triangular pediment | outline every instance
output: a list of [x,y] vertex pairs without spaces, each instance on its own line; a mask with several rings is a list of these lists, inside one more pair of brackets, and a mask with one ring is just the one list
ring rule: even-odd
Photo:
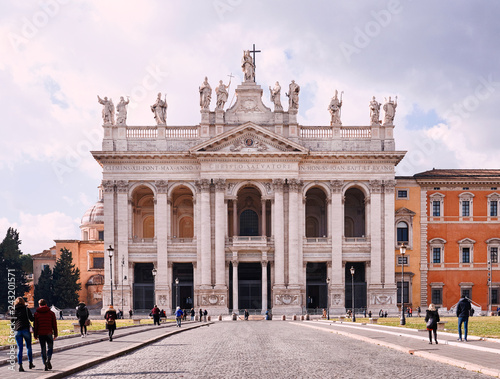
[[289,153],[302,155],[308,153],[308,149],[282,136],[268,130],[251,122],[248,122],[210,139],[191,148],[190,153],[198,155],[202,155],[207,153],[216,154],[254,154],[259,153],[276,154]]
[[415,216],[416,214],[416,213],[409,209],[405,207],[400,207],[402,208],[397,209],[395,213],[397,215],[408,215]]

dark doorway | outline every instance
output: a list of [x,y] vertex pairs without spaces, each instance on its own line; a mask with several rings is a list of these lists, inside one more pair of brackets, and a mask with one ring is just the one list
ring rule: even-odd
[[[172,288],[172,309],[175,310],[177,305],[181,307],[181,309],[189,309],[193,308],[193,267],[192,263],[173,263]],[[175,279],[179,279],[179,283],[176,287]],[[177,293],[178,295],[178,302],[177,299]]]
[[322,311],[323,308],[327,309],[327,285],[326,281],[327,277],[327,270],[326,263],[322,262],[308,262],[306,269],[306,308],[309,310],[315,310],[317,309]]
[[262,306],[262,266],[260,262],[258,263],[239,263],[238,268],[238,301],[239,299],[238,309],[261,310]]
[[353,266],[355,270],[354,279],[354,307],[357,309],[365,309],[367,305],[367,286],[365,276],[365,262],[346,262],[345,267],[345,305],[346,309],[352,308],[352,276],[350,270]]
[[150,311],[154,305],[154,279],[152,273],[154,267],[153,263],[135,263],[134,268],[133,300],[134,310],[137,311]]
[[258,220],[258,216],[256,212],[250,209],[247,209],[240,214],[240,236],[259,236],[258,224],[259,226]]

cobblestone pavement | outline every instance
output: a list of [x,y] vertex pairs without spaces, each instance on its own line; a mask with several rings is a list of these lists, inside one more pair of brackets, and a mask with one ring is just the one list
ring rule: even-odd
[[399,378],[487,378],[487,376],[406,354],[383,347],[358,341],[347,337],[309,328],[299,328],[287,322],[253,322],[222,322],[169,337],[135,352],[99,365],[91,369],[83,371],[71,377],[80,379],[125,377],[132,378],[328,378],[382,378],[386,379]]

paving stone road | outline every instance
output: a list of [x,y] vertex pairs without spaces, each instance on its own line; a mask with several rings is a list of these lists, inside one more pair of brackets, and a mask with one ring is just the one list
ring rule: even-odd
[[167,338],[122,357],[112,360],[71,376],[78,379],[113,378],[261,378],[406,378],[488,378],[488,376],[439,363],[335,334],[313,329],[298,327],[286,322],[219,322],[206,327],[184,332]]

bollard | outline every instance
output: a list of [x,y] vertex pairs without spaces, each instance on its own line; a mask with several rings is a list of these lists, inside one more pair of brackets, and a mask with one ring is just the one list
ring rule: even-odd
[[310,320],[310,315],[308,314],[306,314],[305,317],[306,320]]
[[297,319],[297,315],[293,315],[292,318],[293,321],[296,321]]
[[210,322],[211,321],[211,317],[209,314],[207,317],[207,321]]
[[222,315],[219,315],[218,317],[218,321],[222,321]]
[[282,320],[285,321],[286,319],[286,315],[282,315]]
[[237,320],[237,316],[234,312],[232,315],[232,320],[235,321]]

